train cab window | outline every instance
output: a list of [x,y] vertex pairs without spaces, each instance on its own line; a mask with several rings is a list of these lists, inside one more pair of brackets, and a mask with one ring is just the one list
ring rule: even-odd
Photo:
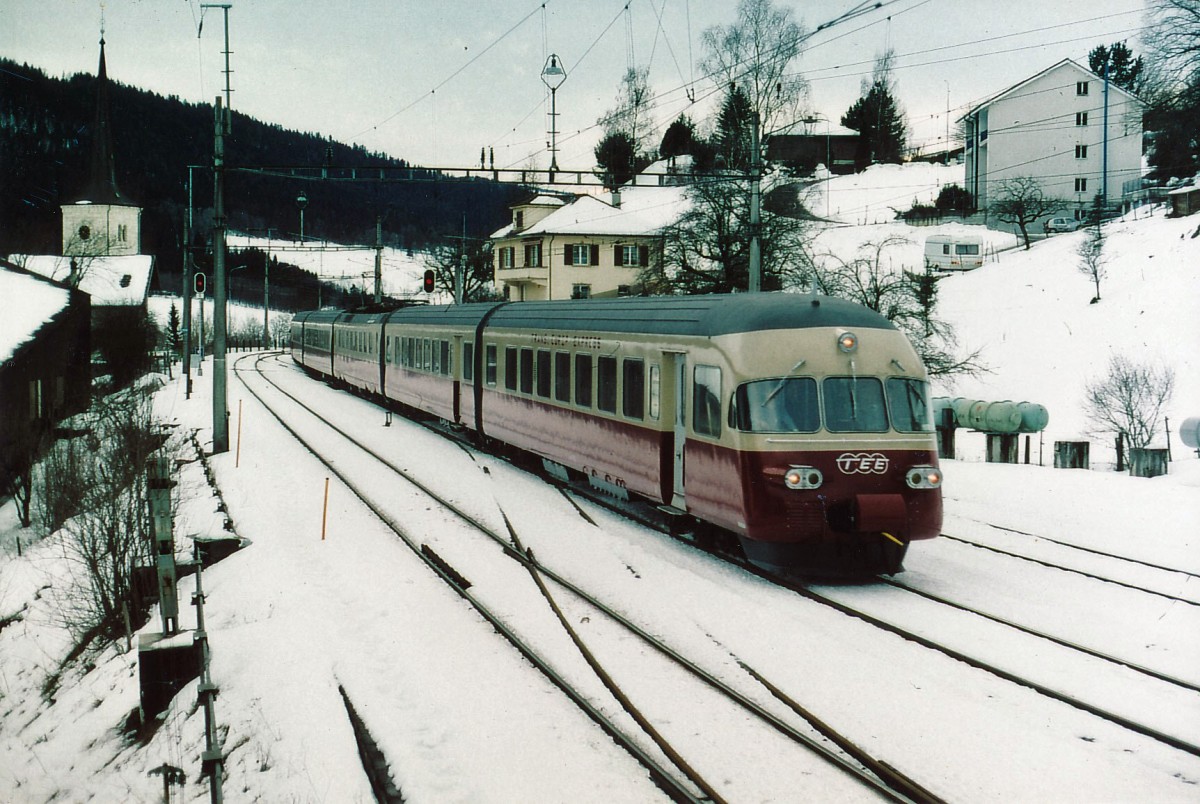
[[744,432],[816,432],[820,426],[817,384],[814,378],[800,377],[788,377],[780,379],[768,379],[743,383],[736,390],[730,416],[731,425]]
[[597,408],[602,411],[616,414],[617,388],[617,363],[615,357],[602,356],[597,359]]
[[497,383],[497,347],[493,344],[487,344],[485,347],[485,383],[490,386],[495,386]]
[[567,352],[555,352],[554,357],[554,397],[558,402],[570,403],[571,395],[571,355]]
[[622,363],[623,380],[622,385],[622,413],[628,418],[640,420],[644,419],[645,403],[645,369],[643,360],[627,358]]
[[719,437],[721,433],[721,371],[718,367],[702,365],[697,365],[694,370],[693,379],[693,410],[692,423],[694,432],[700,435]]
[[517,389],[517,379],[518,351],[516,347],[506,347],[505,352],[505,386],[507,390],[514,391]]
[[588,408],[592,407],[592,389],[593,385],[592,356],[588,354],[575,354],[574,401],[577,406]]
[[823,389],[825,428],[831,432],[885,432],[888,427],[882,384],[877,377],[829,377],[824,380]]
[[933,432],[933,427],[929,396],[929,387],[927,382],[915,379],[894,377],[887,380],[887,395],[893,429],[902,432]]
[[551,393],[552,377],[552,356],[550,351],[538,349],[536,355],[536,392],[539,397],[549,398]]
[[469,342],[463,343],[462,356],[462,372],[463,380],[468,383],[474,383],[474,344]]

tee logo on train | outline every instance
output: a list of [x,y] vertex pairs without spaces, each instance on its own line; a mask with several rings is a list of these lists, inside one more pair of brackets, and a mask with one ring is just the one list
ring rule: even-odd
[[843,453],[836,460],[839,470],[845,474],[885,474],[888,468],[889,460],[885,455],[878,453]]

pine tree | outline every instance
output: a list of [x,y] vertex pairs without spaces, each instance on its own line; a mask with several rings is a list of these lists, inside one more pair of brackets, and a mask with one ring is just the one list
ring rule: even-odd
[[870,164],[885,163],[900,163],[907,146],[907,126],[904,113],[894,96],[891,78],[891,51],[877,60],[872,80],[868,84],[864,79],[861,96],[841,118],[841,125],[858,131],[860,136],[856,159],[856,170],[861,170]]
[[1096,74],[1104,78],[1106,65],[1108,73],[1107,77],[1110,82],[1127,91],[1136,94],[1140,93],[1143,80],[1143,60],[1141,56],[1134,58],[1132,51],[1122,42],[1116,42],[1110,47],[1099,45],[1090,52],[1088,58],[1089,68]]
[[717,121],[716,130],[713,136],[718,158],[723,159],[725,168],[735,170],[749,170],[751,161],[753,112],[746,94],[736,85],[731,85],[723,103]]

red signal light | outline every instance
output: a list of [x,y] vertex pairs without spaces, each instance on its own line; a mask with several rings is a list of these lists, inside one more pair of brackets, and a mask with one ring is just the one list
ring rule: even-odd
[[433,291],[435,287],[435,279],[434,270],[428,269],[424,272],[423,279],[423,288],[424,292],[429,293]]
[[194,275],[194,290],[197,295],[204,295],[206,288],[206,274],[199,272]]

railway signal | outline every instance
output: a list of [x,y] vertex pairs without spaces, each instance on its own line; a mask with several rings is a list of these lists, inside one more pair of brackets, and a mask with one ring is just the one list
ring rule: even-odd
[[428,269],[424,272],[423,279],[423,290],[427,293],[433,292],[435,285],[435,281],[434,270]]
[[201,272],[197,272],[194,276],[194,289],[196,294],[202,296],[205,294],[206,286],[206,275]]

